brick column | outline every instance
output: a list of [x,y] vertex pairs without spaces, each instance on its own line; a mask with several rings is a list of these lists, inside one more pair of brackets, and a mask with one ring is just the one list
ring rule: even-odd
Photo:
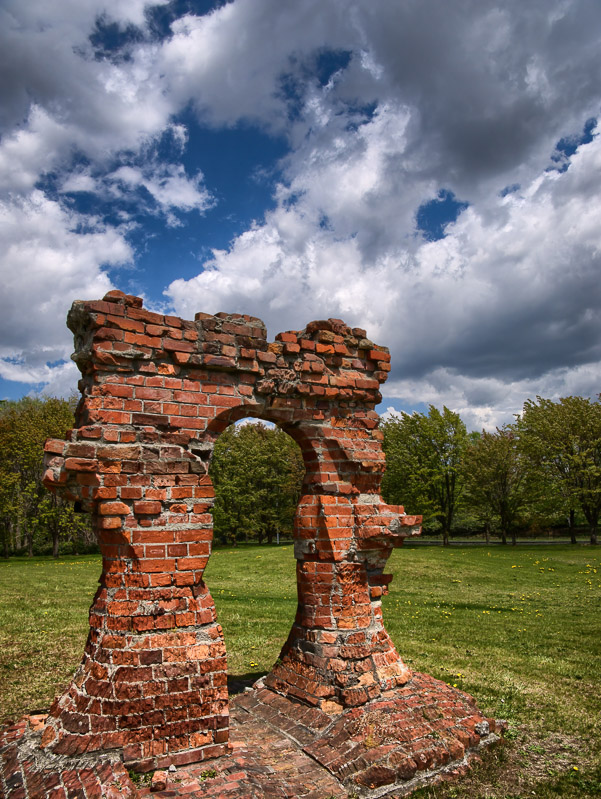
[[90,508],[104,562],[99,586],[90,611],[90,631],[82,663],[66,693],[54,701],[42,741],[57,753],[74,754],[97,750],[123,749],[124,760],[142,769],[191,762],[226,753],[228,736],[228,704],[225,647],[211,594],[201,578],[211,551],[212,521],[209,511],[214,492],[208,475],[198,472],[204,468],[179,445],[152,447],[156,432],[149,427],[139,432],[137,442],[112,443],[112,438],[131,439],[131,432],[93,426],[83,432],[91,437],[85,442],[47,441],[48,464],[47,483],[65,482],[64,489]]
[[394,544],[398,546],[407,535],[414,534],[420,519],[404,515],[402,507],[384,505],[376,494],[353,497],[326,495],[306,495],[300,501],[295,522],[295,553],[297,561],[298,609],[294,625],[278,661],[266,679],[264,684],[280,693],[294,697],[328,712],[338,712],[347,707],[362,705],[382,692],[404,684],[410,679],[411,673],[398,654],[383,625],[380,599],[392,577],[382,572]]

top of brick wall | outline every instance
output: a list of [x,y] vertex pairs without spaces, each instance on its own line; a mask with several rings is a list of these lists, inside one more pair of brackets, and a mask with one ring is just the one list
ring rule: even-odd
[[100,301],[75,301],[68,317],[68,325],[75,335],[75,351],[73,358],[84,375],[102,381],[104,375],[115,373],[172,374],[214,371],[244,373],[258,395],[312,398],[371,409],[382,399],[378,387],[386,380],[390,367],[389,350],[368,340],[364,329],[348,327],[341,319],[311,321],[303,330],[279,333],[273,342],[267,342],[265,323],[254,317],[235,313],[197,314],[193,322],[143,309],[143,299],[112,290]]

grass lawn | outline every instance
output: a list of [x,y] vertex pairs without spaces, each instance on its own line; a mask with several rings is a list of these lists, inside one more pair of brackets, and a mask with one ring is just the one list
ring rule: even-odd
[[[506,744],[489,753],[468,778],[458,784],[424,789],[414,796],[424,799],[455,797],[601,797],[601,549],[566,545],[514,547],[407,547],[392,554],[388,569],[396,574],[384,603],[385,624],[405,662],[472,693],[485,713],[510,721]],[[60,559],[15,559],[0,563],[0,718],[15,718],[25,712],[46,708],[79,663],[87,632],[87,613],[101,568],[99,555]],[[269,671],[287,635],[296,609],[295,569],[292,545],[278,547],[254,546],[215,550],[205,575],[214,597],[226,638],[230,672],[234,683]]]

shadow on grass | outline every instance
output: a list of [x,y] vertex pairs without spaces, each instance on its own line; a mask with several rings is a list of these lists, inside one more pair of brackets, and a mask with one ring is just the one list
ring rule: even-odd
[[265,676],[265,671],[258,671],[256,672],[249,672],[242,674],[228,674],[228,678],[227,682],[229,695],[233,695],[241,693],[247,688],[249,688],[261,677]]

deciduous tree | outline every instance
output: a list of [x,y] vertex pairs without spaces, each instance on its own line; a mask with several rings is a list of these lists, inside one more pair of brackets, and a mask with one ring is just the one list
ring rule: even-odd
[[292,526],[304,473],[304,465],[300,449],[290,437],[278,428],[272,428],[260,423],[231,426],[220,437],[216,444],[211,464],[210,473],[217,492],[213,512],[215,534],[224,541],[229,540],[233,542],[238,538],[272,542],[275,536],[292,533]]
[[3,549],[5,554],[19,546],[24,537],[29,555],[33,554],[34,540],[52,539],[53,556],[58,557],[60,537],[80,533],[88,524],[87,517],[83,519],[76,518],[71,505],[49,494],[42,484],[44,441],[50,437],[64,437],[66,430],[73,426],[74,400],[68,401],[55,398],[25,398],[18,401],[3,402],[0,408],[0,522],[2,526]]
[[589,526],[591,544],[597,544],[597,529],[601,507],[601,403],[599,397],[596,401],[576,396],[561,398],[558,402],[539,397],[535,400],[527,400],[517,423],[522,451],[552,479],[567,509],[580,508]]
[[428,414],[418,413],[408,414],[403,412],[400,416],[393,416],[382,423],[381,428],[384,434],[383,446],[386,454],[386,470],[382,484],[383,494],[388,502],[402,504],[412,513],[422,513],[426,519],[435,519],[440,523],[445,547],[449,542],[449,538],[458,499],[461,492],[461,460],[468,442],[468,436],[465,425],[458,414],[444,407],[442,412],[430,404]]
[[516,544],[516,527],[518,522],[523,520],[526,512],[536,500],[538,492],[531,465],[519,448],[515,430],[512,426],[506,425],[492,433],[484,431],[478,438],[474,438],[464,453],[463,468],[466,481],[465,501],[470,508],[485,521],[496,522],[500,530],[503,544],[507,542],[507,535],[511,534],[513,544]]

